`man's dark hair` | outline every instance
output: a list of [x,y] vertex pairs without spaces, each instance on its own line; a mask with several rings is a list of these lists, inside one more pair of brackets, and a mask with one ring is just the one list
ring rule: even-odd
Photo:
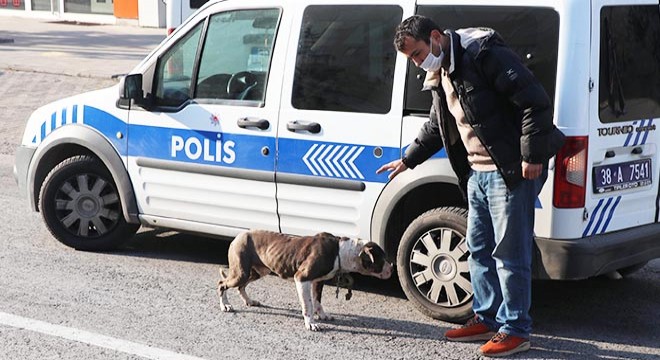
[[431,32],[433,30],[443,31],[434,21],[429,18],[419,15],[413,15],[405,20],[397,26],[394,39],[394,45],[397,51],[402,51],[404,47],[405,36],[409,36],[416,40],[421,40],[428,44]]

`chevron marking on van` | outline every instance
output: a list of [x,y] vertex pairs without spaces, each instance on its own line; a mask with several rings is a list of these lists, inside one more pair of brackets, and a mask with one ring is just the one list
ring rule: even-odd
[[642,144],[646,144],[647,139],[650,132],[650,130],[655,130],[655,125],[653,124],[653,120],[652,118],[647,120],[649,121],[649,122],[645,129],[644,134],[642,141]]
[[305,154],[302,159],[305,164],[311,173],[316,176],[336,177],[341,178],[364,179],[363,175],[355,165],[355,161],[364,150],[364,146],[335,145],[329,144],[313,144]]
[[39,132],[34,135],[32,141],[33,144],[39,144],[53,131],[60,127],[65,125],[78,123],[78,105],[71,106],[71,111],[68,111],[69,106],[63,108],[59,111],[56,111],[51,114],[49,119],[44,120],[39,128]]
[[[641,145],[645,144],[648,138],[649,132],[652,130],[656,131],[656,127],[653,123],[654,119],[652,118],[641,120],[640,126],[637,126],[640,121],[633,121],[632,125],[635,131],[629,133],[624,143],[624,146],[634,146]],[[633,140],[633,134],[634,136],[634,140],[631,145],[631,140]],[[641,141],[639,140],[641,136]]]
[[[638,131],[636,131],[635,139],[633,144],[631,145],[634,146],[638,145],[641,133]],[[642,128],[647,120],[642,120],[641,123]]]
[[[604,233],[607,229],[615,211],[622,197],[623,196],[617,196],[616,198],[612,197],[605,199],[600,199],[597,205],[592,214],[589,222],[582,235],[582,237],[591,236]],[[595,220],[597,225],[592,229],[591,227],[593,224]],[[600,208],[604,203],[604,207]],[[611,203],[614,199],[614,204]],[[605,221],[603,224],[603,219]],[[601,229],[601,224],[603,225]]]

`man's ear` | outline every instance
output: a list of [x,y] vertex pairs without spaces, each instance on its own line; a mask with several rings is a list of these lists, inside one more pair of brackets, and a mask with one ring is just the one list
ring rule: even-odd
[[432,38],[438,42],[440,42],[440,38],[441,40],[443,33],[436,29],[433,29],[430,34]]

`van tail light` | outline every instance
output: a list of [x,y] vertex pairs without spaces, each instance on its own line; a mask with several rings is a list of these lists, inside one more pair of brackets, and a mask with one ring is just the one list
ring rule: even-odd
[[567,137],[565,143],[556,156],[554,181],[553,204],[556,208],[579,208],[584,207],[586,191],[588,136],[578,136],[576,137]]

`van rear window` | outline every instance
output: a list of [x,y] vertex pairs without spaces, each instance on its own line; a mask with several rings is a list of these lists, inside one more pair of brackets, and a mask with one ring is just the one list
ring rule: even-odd
[[[488,27],[497,31],[511,48],[519,54],[527,67],[532,71],[543,86],[554,104],[556,79],[559,30],[559,15],[554,9],[539,7],[495,6],[478,6],[464,5],[462,6],[419,6],[416,12],[434,20],[441,28],[453,30],[470,27]],[[420,91],[426,74],[423,70],[416,68],[413,63],[409,62],[406,90],[405,108],[407,113],[428,113],[431,105],[431,93]]]
[[646,6],[608,6],[601,9],[599,89],[599,115],[601,122],[607,123],[654,118],[660,117],[660,10],[656,4]]

